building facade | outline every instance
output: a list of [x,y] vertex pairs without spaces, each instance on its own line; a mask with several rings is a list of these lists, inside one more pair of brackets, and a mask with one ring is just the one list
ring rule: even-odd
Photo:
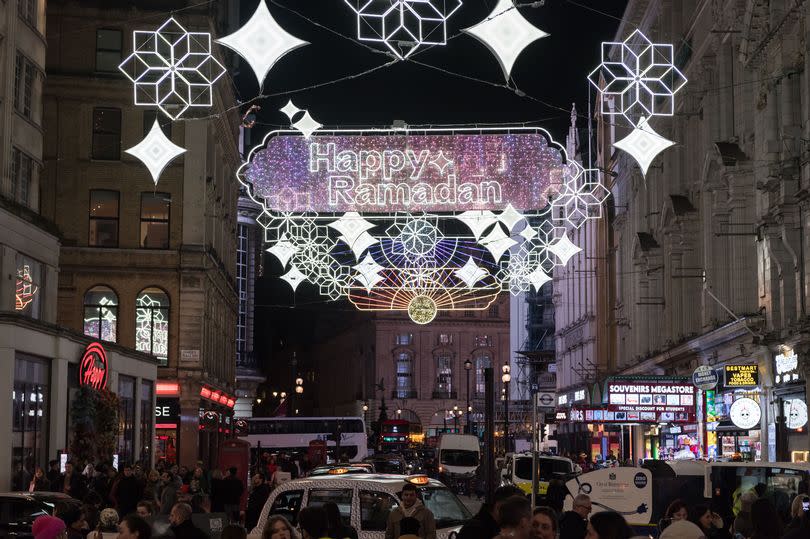
[[[237,321],[236,254],[238,189],[234,174],[240,162],[237,145],[238,119],[231,87],[223,80],[215,86],[213,111],[230,111],[172,122],[155,108],[133,106],[132,85],[117,69],[132,47],[132,31],[159,27],[171,7],[185,7],[185,2],[162,2],[159,7],[152,1],[113,8],[93,2],[53,1],[48,3],[47,83],[44,94],[44,119],[47,124],[44,159],[42,212],[54,221],[63,235],[58,290],[58,323],[92,337],[153,355],[158,361],[160,409],[170,406],[178,412],[158,422],[155,457],[188,465],[202,459],[208,466],[215,461],[219,443],[229,432],[235,398],[235,349]],[[139,143],[157,119],[166,135],[187,152],[168,165],[156,185],[142,163],[122,151]],[[176,17],[187,29],[216,33],[222,29],[224,15],[206,8],[186,9]]]
[[[808,3],[766,2],[739,0],[692,0],[681,2],[630,0],[614,41],[621,42],[637,28],[658,43],[674,43],[675,63],[690,82],[675,98],[675,116],[653,119],[650,124],[659,134],[678,143],[656,159],[644,177],[630,156],[612,146],[630,132],[617,117],[597,117],[599,164],[612,191],[613,207],[602,232],[584,231],[596,246],[595,265],[604,258],[611,283],[595,302],[607,301],[606,308],[592,313],[598,350],[588,354],[595,365],[594,387],[602,389],[607,375],[667,377],[690,376],[702,364],[722,375],[716,388],[697,394],[697,421],[683,425],[631,425],[620,430],[596,423],[580,426],[580,446],[593,454],[611,450],[633,458],[667,456],[684,450],[707,456],[761,460],[807,459],[808,428],[789,422],[792,414],[806,408],[807,353],[808,235],[807,189],[810,185],[806,140],[810,131],[810,58],[803,47],[807,40]],[[559,320],[558,371],[569,373],[558,378],[561,390],[581,382],[564,353],[573,320]],[[745,428],[734,422],[731,404],[746,397],[758,403],[761,421]],[[564,299],[581,296],[604,274],[596,267],[593,274],[573,259],[569,271],[587,270]],[[743,367],[759,376],[742,386],[727,374]],[[608,432],[608,443],[597,443],[603,432]]]

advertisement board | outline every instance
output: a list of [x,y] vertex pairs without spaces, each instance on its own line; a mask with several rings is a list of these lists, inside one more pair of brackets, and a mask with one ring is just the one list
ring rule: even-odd
[[569,493],[564,502],[564,511],[572,510],[573,502],[573,497],[579,494],[586,494],[591,498],[592,514],[604,511],[611,511],[616,512],[623,516],[628,523],[635,524],[649,524],[652,513],[652,474],[648,469],[631,467],[617,467],[597,470],[580,475],[566,483]]
[[724,366],[724,385],[727,387],[755,387],[759,385],[759,378],[758,365],[744,365],[735,364]]
[[605,421],[628,422],[694,422],[696,418],[696,388],[688,377],[649,377],[647,378],[610,378],[607,383],[607,404]]

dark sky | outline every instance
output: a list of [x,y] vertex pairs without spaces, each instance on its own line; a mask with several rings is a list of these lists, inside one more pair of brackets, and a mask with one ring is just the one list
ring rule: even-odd
[[[589,87],[586,76],[599,63],[601,42],[613,39],[627,0],[546,0],[543,7],[521,9],[521,14],[551,36],[534,42],[519,57],[512,72],[514,83],[525,93],[546,104],[518,95],[508,89],[451,75],[407,60],[355,79],[286,95],[279,95],[258,101],[262,108],[252,137],[255,142],[272,126],[288,127],[288,120],[279,110],[291,97],[299,108],[308,109],[314,118],[329,127],[386,126],[399,119],[411,125],[424,125],[526,122],[544,127],[562,144],[570,122],[570,104],[575,101],[580,115],[586,115]],[[265,83],[264,94],[289,91],[356,74],[388,62],[392,58],[373,52],[343,36],[356,37],[355,13],[341,0],[267,0],[272,14],[288,32],[311,43],[288,54],[273,68]],[[313,286],[301,285],[295,295],[280,278],[281,266],[271,257],[266,257],[266,276],[258,281],[256,350],[266,365],[283,340],[286,346],[294,346],[296,340],[311,341],[318,326],[329,326],[334,322],[350,323],[354,309],[345,303],[333,304],[316,294]],[[505,81],[498,61],[481,42],[465,34],[452,37],[447,46],[437,46],[415,56],[416,61],[499,85]],[[463,6],[448,21],[450,37],[488,17],[497,0],[464,0]],[[259,94],[254,75],[247,65],[236,78],[241,100],[247,100]],[[243,0],[243,20],[252,15],[258,0]],[[588,122],[582,117],[578,125],[584,128]],[[285,8],[295,9],[311,22]],[[383,44],[368,44],[384,51]]]

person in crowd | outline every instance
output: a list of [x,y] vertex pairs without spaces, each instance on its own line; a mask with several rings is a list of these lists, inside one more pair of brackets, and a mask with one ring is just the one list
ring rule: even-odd
[[533,512],[531,523],[531,539],[556,539],[558,528],[557,513],[555,508],[542,506],[536,508]]
[[137,478],[134,476],[132,467],[128,465],[124,465],[122,474],[117,481],[110,495],[110,498],[120,515],[126,515],[135,512],[137,504],[143,497],[143,493],[141,485]]
[[96,529],[99,523],[100,515],[100,510],[106,506],[99,495],[97,493],[90,491],[85,497],[82,504],[82,510],[85,516],[85,520],[87,524],[87,529],[90,530]]
[[151,527],[148,522],[141,517],[133,514],[124,517],[119,525],[118,532],[118,539],[151,539]]
[[245,525],[246,529],[251,530],[255,527],[258,522],[261,512],[270,494],[270,486],[265,482],[265,477],[261,471],[252,476],[251,481],[251,489],[248,497],[245,514]]
[[84,513],[82,508],[74,503],[62,505],[57,512],[57,516],[63,520],[66,526],[67,536],[68,539],[85,539],[85,530],[88,528]]
[[247,534],[246,529],[237,524],[231,524],[224,527],[220,535],[220,539],[247,539]]
[[665,528],[659,537],[659,539],[705,539],[704,532],[695,524],[688,520],[672,520],[670,524]]
[[95,531],[91,532],[87,535],[87,539],[115,539],[118,535],[118,529],[120,522],[118,512],[112,508],[106,508],[101,511],[97,528]]
[[416,519],[420,522],[420,537],[423,539],[435,539],[436,535],[435,520],[432,512],[422,504],[418,497],[418,491],[415,485],[408,483],[402,488],[400,496],[401,502],[399,506],[390,512],[387,523],[386,530],[385,539],[397,539],[401,534],[399,528],[399,522],[406,517],[412,517]]
[[693,506],[689,510],[689,520],[700,528],[707,539],[730,539],[730,535],[728,531],[724,529],[722,518],[718,514],[711,511],[709,507],[702,504]]
[[191,519],[192,515],[192,509],[187,503],[176,503],[171,509],[169,516],[170,528],[176,539],[208,539],[205,533],[194,525]]
[[61,491],[61,488],[57,488],[59,479],[61,475],[59,465],[59,461],[55,459],[48,462],[48,469],[46,477],[50,485],[50,490],[55,491]]
[[676,499],[668,506],[665,512],[665,518],[673,521],[688,520],[689,516],[688,508],[685,502],[680,499]]
[[182,483],[178,476],[173,475],[170,471],[166,471],[162,474],[161,481],[160,506],[160,514],[168,515],[177,501],[178,491]]
[[59,489],[58,491],[80,500],[84,497],[85,491],[82,476],[74,471],[72,462],[67,462],[65,465],[65,473],[61,474],[58,483]]
[[419,539],[419,535],[420,525],[419,521],[414,518],[410,517],[405,517],[400,522],[400,532],[401,534],[398,539]]
[[222,487],[224,490],[223,498],[224,504],[224,511],[230,520],[239,520],[240,502],[245,487],[242,480],[237,476],[238,470],[235,466],[228,469],[228,476],[223,480]]
[[283,515],[274,515],[268,519],[264,528],[262,531],[262,539],[298,539],[294,529],[288,520]]
[[197,465],[193,471],[189,483],[189,490],[190,494],[195,495],[201,493],[210,494],[210,487],[202,466]]
[[187,485],[189,482],[191,477],[191,473],[186,465],[181,465],[178,469],[177,474],[180,478],[183,484]]
[[587,525],[587,530],[586,539],[629,539],[633,536],[633,532],[625,520],[620,514],[614,512],[604,511],[593,515]]
[[211,496],[212,512],[221,513],[225,511],[225,504],[226,490],[224,487],[228,486],[223,484],[224,479],[221,470],[216,469],[211,472],[210,489],[211,487]]
[[742,494],[740,498],[740,510],[733,522],[730,530],[733,537],[737,534],[745,538],[750,537],[753,531],[753,527],[751,519],[751,509],[753,504],[757,499],[757,495],[753,492],[748,491]]
[[32,524],[32,534],[35,539],[66,539],[66,526],[63,520],[53,516],[43,515],[36,518]]
[[588,517],[592,510],[591,498],[585,494],[579,494],[574,497],[572,510],[565,512],[560,519],[559,523],[560,533],[560,539],[582,539],[586,536]]
[[558,514],[562,513],[565,498],[568,494],[568,490],[563,481],[557,477],[550,480],[546,494],[546,498],[548,506],[552,507]]
[[328,527],[328,518],[325,510],[321,507],[315,507],[311,506],[303,509],[299,512],[298,519],[298,526],[302,533],[302,539],[321,539],[327,537]]
[[323,505],[323,507],[326,512],[329,525],[327,537],[334,539],[358,539],[357,531],[351,526],[344,525],[339,509],[336,503],[332,502],[328,502]]
[[210,497],[201,492],[192,496],[190,505],[191,505],[193,513],[211,513],[211,504]]
[[136,509],[136,514],[142,518],[147,519],[151,518],[154,513],[154,503],[150,500],[143,500],[138,503]]
[[522,491],[517,487],[513,485],[506,485],[500,487],[495,490],[491,506],[488,504],[483,504],[477,514],[462,527],[458,535],[458,539],[490,539],[498,535],[500,528],[498,520],[499,516],[500,505],[507,499],[515,495],[521,495]]
[[[810,537],[810,510],[802,510],[800,516],[792,521],[790,529],[786,531],[783,539],[805,539]],[[809,498],[805,495],[800,495],[796,498]]]
[[530,501],[523,495],[517,495],[509,498],[502,503],[499,510],[499,520],[501,528],[500,533],[496,538],[503,539],[531,539],[531,525],[532,513]]
[[[760,497],[751,505],[751,514],[752,532],[749,539],[781,539],[784,531],[784,527],[776,509],[769,499]],[[706,539],[712,539],[707,532]]]
[[42,467],[36,466],[34,474],[27,488],[28,492],[33,492],[46,491],[50,490],[50,484],[48,480]]
[[160,481],[160,475],[158,471],[153,469],[146,474],[146,478],[143,490],[143,495],[142,499],[150,501],[153,503],[157,503],[159,499]]
[[790,515],[791,519],[785,528],[785,532],[787,533],[795,529],[800,525],[802,518],[805,514],[810,513],[810,510],[806,511],[804,510],[805,504],[810,509],[810,495],[799,493],[793,500],[791,504]]

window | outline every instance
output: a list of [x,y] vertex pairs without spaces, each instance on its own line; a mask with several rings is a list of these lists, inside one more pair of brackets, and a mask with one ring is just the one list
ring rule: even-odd
[[98,247],[118,247],[119,197],[118,191],[100,190],[91,190],[89,197],[90,201],[89,216],[89,230],[88,245]]
[[148,134],[154,124],[156,119],[164,134],[167,138],[171,139],[172,128],[172,121],[162,112],[155,110],[143,110],[143,133],[144,137]]
[[398,506],[398,500],[389,494],[383,492],[373,491],[365,491],[361,490],[359,494],[360,501],[361,521],[361,530],[383,532],[386,530],[387,522],[390,512]]
[[16,261],[15,302],[15,311],[21,314],[34,318],[39,318],[40,312],[42,277],[43,270],[41,263],[21,254],[17,254]]
[[141,211],[140,244],[141,248],[156,249],[169,249],[169,231],[171,196],[169,193],[154,193],[148,192],[141,195]]
[[493,367],[491,357],[487,354],[481,354],[476,356],[474,361],[475,369],[475,392],[480,396],[484,396],[485,390],[484,369]]
[[438,340],[438,344],[441,345],[448,345],[452,344],[453,340],[453,338],[451,334],[440,334]]
[[27,490],[29,481],[37,466],[47,462],[47,450],[46,443],[48,426],[47,422],[49,405],[49,363],[42,359],[22,355],[18,353],[15,359],[14,378],[12,397],[12,430],[11,434],[12,464],[12,485],[14,490]]
[[489,316],[492,317],[498,317],[499,315],[499,306],[497,305],[493,305],[489,307]]
[[121,133],[121,113],[120,109],[110,108],[94,108],[93,113],[93,117],[92,158],[98,160],[120,160]]
[[118,379],[119,421],[120,426],[118,435],[117,446],[117,453],[119,456],[119,462],[124,463],[132,462],[134,442],[135,416],[135,378],[119,374]]
[[464,317],[467,318],[474,318],[475,316],[475,311],[467,309],[468,310],[464,310]]
[[403,351],[398,353],[396,361],[396,398],[413,398],[413,360],[412,353],[407,351]]
[[297,521],[297,515],[300,509],[304,491],[302,490],[291,490],[279,493],[269,511],[269,515],[280,515],[284,517],[294,525]]
[[95,286],[87,291],[84,296],[84,334],[93,338],[116,343],[117,336],[118,298],[114,291],[105,286]]
[[96,32],[96,72],[119,73],[118,67],[122,60],[122,31],[114,29],[98,29]]
[[337,505],[341,515],[341,519],[346,527],[351,525],[351,509],[353,493],[352,489],[313,489],[309,491],[308,507],[320,507],[327,503],[331,502]]
[[436,388],[435,390],[438,395],[437,398],[452,398],[450,395],[452,391],[452,359],[448,353],[444,352],[436,356]]
[[405,346],[413,344],[413,335],[409,333],[404,333],[402,334],[396,334],[395,341],[396,345]]
[[431,511],[435,518],[436,529],[443,529],[462,525],[468,521],[472,516],[469,511],[454,494],[448,488],[423,488],[420,493],[425,507]]
[[491,347],[492,345],[491,337],[487,335],[477,335],[475,338],[475,347],[479,348],[484,347]]
[[18,149],[13,147],[10,165],[10,182],[7,193],[8,198],[28,207],[30,203],[30,196],[35,168],[35,163],[32,158]]
[[34,78],[37,74],[38,68],[26,57],[19,51],[16,53],[15,66],[15,80],[13,94],[14,107],[17,112],[28,119],[32,119],[32,109],[34,85]]
[[167,365],[169,317],[169,298],[160,288],[146,288],[136,298],[136,349],[156,356],[159,360],[159,365],[163,366]]
[[17,0],[17,16],[36,28],[37,24],[37,8],[38,0]]

